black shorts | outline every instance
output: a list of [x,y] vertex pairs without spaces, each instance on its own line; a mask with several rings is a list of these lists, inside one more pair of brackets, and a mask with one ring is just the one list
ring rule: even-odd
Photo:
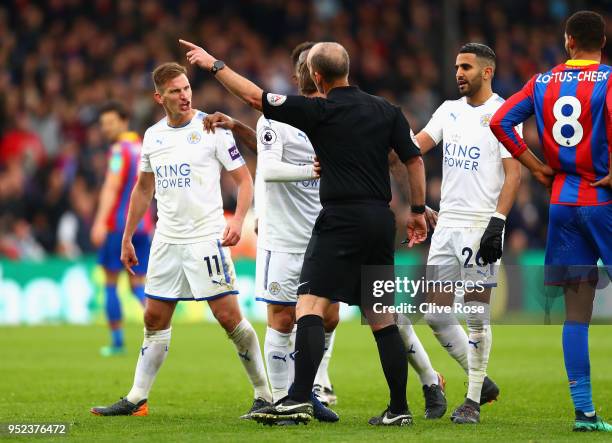
[[366,203],[328,204],[322,209],[315,223],[310,241],[306,250],[297,294],[310,294],[353,305],[361,305],[361,274],[363,265],[394,265],[395,219],[393,213],[385,202]]

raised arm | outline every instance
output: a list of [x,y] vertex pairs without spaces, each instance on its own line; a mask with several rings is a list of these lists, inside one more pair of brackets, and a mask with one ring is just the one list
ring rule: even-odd
[[[263,90],[249,80],[241,76],[226,66],[224,68],[216,72],[215,76],[220,83],[230,92],[250,106],[258,110],[262,111],[262,98]],[[186,55],[189,62],[198,66],[206,71],[210,71],[216,59],[201,47],[198,46],[193,43],[180,39],[179,41],[188,51]]]

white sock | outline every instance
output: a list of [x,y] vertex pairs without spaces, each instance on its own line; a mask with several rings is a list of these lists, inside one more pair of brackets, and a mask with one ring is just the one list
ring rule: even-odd
[[481,309],[482,313],[468,313],[466,317],[469,335],[468,360],[469,367],[468,380],[469,380],[467,397],[479,404],[483,382],[486,375],[492,340],[492,335],[490,323],[490,305],[486,303],[472,301],[464,304],[468,307]]
[[140,352],[136,367],[133,386],[125,398],[132,403],[137,403],[142,400],[148,398],[149,392],[157,374],[168,353],[169,345],[171,337],[171,328],[158,331],[152,331],[144,330],[144,340]]
[[468,373],[468,338],[465,331],[453,314],[441,313],[429,314],[428,312],[424,317],[427,322],[432,329],[435,336],[439,342],[455,360],[459,363],[466,373]]
[[430,385],[439,383],[438,377],[436,372],[432,366],[428,355],[414,330],[413,326],[406,317],[398,326],[400,334],[408,352],[408,359],[409,363],[417,373],[422,385],[430,386]]
[[332,353],[333,349],[333,345],[335,340],[335,330],[331,332],[325,332],[325,351],[317,372],[314,382],[314,384],[331,389],[331,382],[329,377],[328,368]]
[[288,394],[288,367],[291,359],[289,355],[291,351],[290,345],[291,333],[284,333],[277,331],[271,327],[267,327],[264,345],[264,352],[273,399],[274,403]]
[[287,362],[288,364],[288,369],[287,373],[288,379],[288,387],[294,382],[295,374],[295,358],[294,354],[295,348],[295,342],[297,330],[297,324],[295,324],[293,329],[290,335],[289,348],[289,358]]
[[236,347],[241,361],[247,373],[247,375],[254,389],[254,394],[255,398],[261,397],[267,401],[272,401],[272,396],[268,384],[258,338],[256,333],[249,321],[245,317],[228,336],[233,342]]

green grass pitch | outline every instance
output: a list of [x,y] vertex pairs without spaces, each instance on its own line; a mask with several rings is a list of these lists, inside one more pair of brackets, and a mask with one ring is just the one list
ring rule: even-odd
[[[312,423],[307,426],[273,428],[237,419],[250,405],[252,392],[232,344],[216,324],[179,324],[174,327],[170,353],[158,376],[149,399],[150,413],[148,417],[124,417],[108,418],[91,416],[88,411],[91,406],[114,402],[129,390],[142,336],[141,327],[133,325],[126,329],[129,355],[112,358],[98,357],[98,348],[106,342],[107,332],[102,326],[0,327],[0,422],[67,422],[72,424],[68,437],[39,437],[38,441],[128,442],[141,441],[245,441],[285,442],[293,440],[357,442],[362,441],[593,441],[606,439],[607,435],[579,434],[570,432],[573,414],[562,362],[560,326],[495,326],[493,332],[493,347],[488,373],[501,387],[500,401],[482,408],[482,423],[478,426],[456,426],[449,421],[450,410],[461,402],[465,391],[466,376],[438,344],[427,327],[417,325],[417,332],[430,354],[433,365],[446,376],[449,411],[443,419],[431,422],[424,419],[421,387],[414,372],[409,370],[408,397],[415,419],[414,426],[402,428],[372,428],[366,420],[386,408],[387,392],[374,341],[368,328],[355,322],[340,324],[330,371],[340,402],[335,408],[342,418],[337,424]],[[610,326],[591,326],[591,356],[595,403],[603,418],[612,418],[612,374],[610,370]],[[15,441],[34,440],[3,435],[0,439]],[[256,325],[263,344],[264,325]]]

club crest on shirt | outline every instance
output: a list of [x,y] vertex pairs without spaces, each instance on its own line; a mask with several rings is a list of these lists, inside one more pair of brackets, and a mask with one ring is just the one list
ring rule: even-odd
[[490,114],[485,114],[481,116],[480,121],[481,126],[486,127],[488,127],[490,123],[491,117],[492,119],[492,114],[488,113]]
[[283,95],[268,93],[267,96],[267,100],[270,105],[275,106],[279,106],[283,104],[286,100],[287,96]]
[[196,144],[201,141],[201,136],[199,132],[195,131],[193,131],[188,135],[187,139],[190,144]]
[[260,135],[260,140],[262,144],[267,145],[271,145],[275,143],[277,139],[277,136],[274,130],[270,128],[264,128],[264,129]]
[[281,287],[279,283],[275,282],[271,282],[268,287],[268,291],[269,291],[271,295],[277,295],[280,293],[281,289]]

